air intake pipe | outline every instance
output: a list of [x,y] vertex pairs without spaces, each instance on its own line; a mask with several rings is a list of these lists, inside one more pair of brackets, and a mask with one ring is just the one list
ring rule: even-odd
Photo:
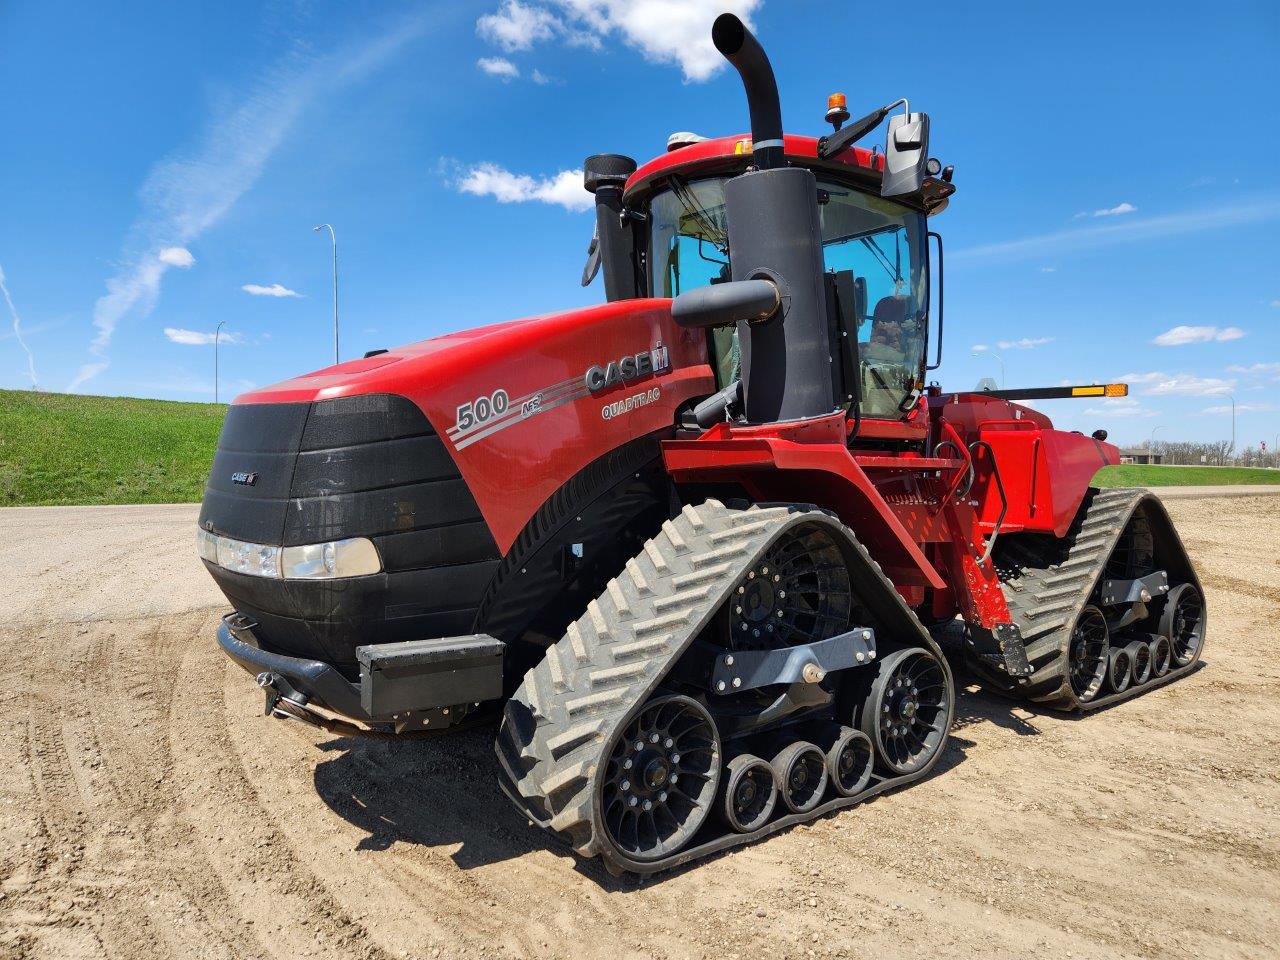
[[595,196],[596,239],[604,281],[606,298],[609,302],[639,297],[633,228],[622,221],[623,206],[622,197],[627,178],[637,169],[636,161],[623,155],[601,154],[588,157],[584,162],[584,187]]
[[736,16],[723,13],[713,25],[713,43],[741,74],[751,111],[754,169],[725,183],[725,210],[733,281],[767,280],[777,287],[779,306],[768,318],[738,321],[745,414],[748,422],[763,423],[812,418],[832,413],[834,406],[826,298],[816,179],[809,169],[785,166],[779,101],[773,71],[759,42]]

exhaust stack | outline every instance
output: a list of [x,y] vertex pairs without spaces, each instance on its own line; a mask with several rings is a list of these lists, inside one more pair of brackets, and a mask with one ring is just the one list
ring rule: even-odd
[[[640,293],[637,277],[634,239],[631,226],[622,222],[623,205],[622,196],[627,179],[638,168],[634,159],[622,155],[598,154],[584,160],[584,187],[595,196],[596,228],[599,262],[603,270],[606,299],[610,302],[638,297]],[[584,276],[584,287],[590,279]]]
[[725,183],[725,206],[733,281],[767,280],[776,286],[780,307],[767,318],[738,321],[745,414],[751,424],[812,418],[832,413],[834,403],[816,180],[811,170],[785,166],[779,100],[772,67],[758,41],[736,15],[724,14],[716,19],[712,32],[714,45],[741,74],[751,115],[755,168]]

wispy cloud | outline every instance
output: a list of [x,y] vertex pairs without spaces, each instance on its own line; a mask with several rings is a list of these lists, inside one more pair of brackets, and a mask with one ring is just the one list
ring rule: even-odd
[[520,77],[520,71],[514,63],[504,57],[487,57],[477,59],[477,67],[485,73],[507,82]]
[[1090,212],[1081,212],[1076,214],[1076,218],[1092,217],[1096,218],[1101,217],[1119,216],[1136,212],[1138,208],[1127,202],[1123,202],[1113,207],[1097,210]]
[[[196,331],[180,328],[165,327],[163,332],[168,340],[176,344],[196,346],[202,346],[214,344],[216,332],[208,332]],[[231,332],[224,332],[217,338],[220,344],[239,344],[243,342],[242,334]]]
[[1239,365],[1234,365],[1227,367],[1227,372],[1246,375],[1251,378],[1268,377],[1275,379],[1280,378],[1280,362],[1259,362],[1247,366]]
[[544,0],[540,2],[504,0],[495,11],[477,19],[477,34],[507,53],[532,49],[537,44],[558,38],[568,45],[600,50],[607,38],[616,36],[652,62],[678,64],[687,82],[703,82],[723,69],[726,63],[711,43],[710,28],[716,16],[727,11],[735,13],[750,25],[751,17],[763,0],[575,0]]
[[1015,349],[1032,349],[1053,342],[1055,338],[1051,337],[1029,338],[1024,337],[1017,340],[1002,340],[997,342],[997,347],[1004,350]]
[[[1275,411],[1274,405],[1267,403],[1241,403],[1234,407],[1234,413],[1265,412]],[[1233,413],[1232,405],[1217,405],[1208,407],[1201,411],[1203,414],[1216,415],[1224,415]]]
[[1233,341],[1244,337],[1247,333],[1239,327],[1193,326],[1179,325],[1153,338],[1152,343],[1163,346],[1177,346],[1197,343]]
[[190,266],[194,261],[187,247],[218,222],[258,180],[264,168],[302,114],[313,103],[334,90],[368,75],[426,29],[430,18],[420,14],[326,56],[302,52],[300,47],[266,71],[237,105],[211,121],[195,144],[160,161],[151,169],[139,191],[141,210],[126,238],[119,271],[106,281],[106,292],[95,304],[93,315],[95,334],[89,348],[91,356],[67,387],[72,392],[107,368],[112,335],[124,317],[144,318],[155,308],[165,273],[174,266]]
[[490,196],[502,203],[539,202],[561,206],[575,212],[590,210],[594,204],[594,197],[584,189],[582,170],[563,170],[553,176],[537,177],[514,173],[496,164],[485,162],[464,170],[456,170],[452,179],[453,185],[459,192],[479,196]]
[[250,295],[280,298],[302,298],[303,295],[278,283],[267,286],[251,283],[242,285],[241,289]]
[[1117,382],[1141,385],[1145,387],[1143,393],[1150,395],[1198,396],[1220,396],[1229,394],[1237,387],[1237,380],[1207,377],[1201,377],[1187,373],[1168,374],[1160,371],[1127,373],[1117,378]]
[[0,266],[0,292],[2,292],[10,313],[13,335],[24,351],[27,357],[28,375],[33,389],[38,387],[37,378],[33,353],[23,337],[22,322],[10,294],[7,284],[7,280],[2,266]]
[[1100,405],[1087,408],[1083,411],[1086,415],[1128,418],[1145,418],[1157,416],[1158,412],[1146,407],[1138,400],[1132,397],[1122,398],[1105,398],[1100,401]]
[[1040,235],[970,247],[947,254],[950,259],[996,261],[1007,261],[1154,239],[1161,239],[1193,233],[1280,219],[1280,195],[1267,195],[1239,204],[1071,228]]

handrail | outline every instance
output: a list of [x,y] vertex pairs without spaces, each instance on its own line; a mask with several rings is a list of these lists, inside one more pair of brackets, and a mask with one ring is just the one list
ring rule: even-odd
[[1008,510],[1008,501],[999,472],[994,450],[986,440],[975,440],[969,447],[971,455],[975,447],[984,447],[990,458],[992,474],[995,481],[1002,505],[1000,513],[996,521],[991,535],[987,543],[986,549],[979,561],[980,566],[984,565],[989,561]]
[[[964,456],[967,466],[967,470],[958,474],[949,486],[946,492],[939,502],[938,513],[954,497],[961,499],[967,496],[972,487],[975,477],[975,467],[971,453],[964,446],[962,438],[951,424],[943,420],[942,428],[950,434],[950,438],[944,439],[935,444],[932,453],[936,456],[939,448],[945,446],[953,447]],[[963,495],[957,494],[961,479],[967,476],[968,480]]]

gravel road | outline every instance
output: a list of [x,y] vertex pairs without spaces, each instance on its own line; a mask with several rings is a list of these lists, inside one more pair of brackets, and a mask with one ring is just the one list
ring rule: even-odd
[[397,745],[347,741],[265,717],[250,677],[223,661],[212,639],[222,600],[192,555],[195,507],[0,509],[0,608],[5,611],[0,696],[0,958],[300,958],[570,957],[574,960],[706,957],[1174,957],[1275,958],[1280,938],[1280,636],[1279,497],[1174,500],[1169,506],[1207,587],[1211,626],[1203,668],[1182,681],[1082,720],[1037,712],[971,691],[960,696],[957,726],[937,775],[915,786],[674,874],[638,882],[615,879],[553,851],[496,788],[490,731]]

